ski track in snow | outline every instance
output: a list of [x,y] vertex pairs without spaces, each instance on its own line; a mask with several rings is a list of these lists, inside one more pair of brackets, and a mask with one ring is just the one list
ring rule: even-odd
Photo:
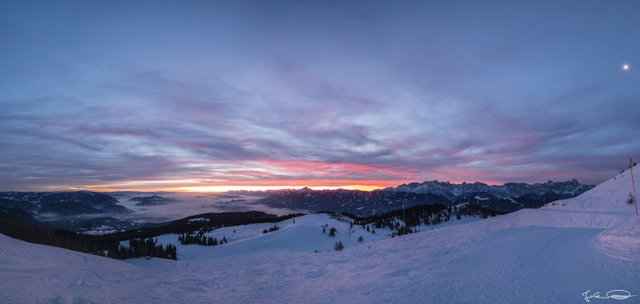
[[[374,235],[358,226],[349,234],[349,226],[324,214],[310,215],[279,223],[280,230],[263,235],[262,230],[274,224],[257,224],[217,229],[209,234],[218,238],[226,237],[230,243],[212,247],[178,244],[179,262],[160,259],[119,261],[46,246],[31,244],[0,235],[0,303],[333,303],[586,303],[581,294],[588,290],[603,294],[610,290],[621,289],[640,295],[640,218],[636,217],[634,206],[626,203],[631,184],[626,171],[578,197],[548,204],[540,209],[528,209],[498,217],[435,228],[422,227],[422,232],[389,239],[388,230],[378,229]],[[321,233],[323,224],[337,228],[339,234],[333,238]],[[177,242],[177,235],[158,236],[160,243]],[[333,252],[333,243],[341,240],[345,245],[345,251]],[[640,296],[615,303],[640,303]],[[591,303],[609,303],[613,301],[591,299]],[[365,240],[361,245],[356,240],[361,234]]]

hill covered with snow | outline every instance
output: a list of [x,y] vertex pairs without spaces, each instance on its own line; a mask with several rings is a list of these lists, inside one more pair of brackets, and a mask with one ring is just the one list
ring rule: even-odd
[[[629,170],[619,175],[574,198],[553,202],[539,209],[525,209],[502,216],[423,231],[394,238],[386,238],[384,229],[373,233],[326,214],[314,214],[278,223],[279,230],[263,233],[271,224],[256,224],[216,229],[211,234],[232,239],[227,245],[209,247],[178,244],[179,261],[135,259],[123,262],[20,241],[0,235],[0,303],[178,303],[271,303],[292,302],[315,303],[587,303],[613,302],[593,297],[598,291],[601,297],[613,289],[621,303],[639,303],[640,297],[640,270],[640,217],[635,217],[635,207],[626,201],[631,190]],[[177,242],[177,235],[165,235],[158,238],[162,242]],[[344,243],[345,250],[334,252],[333,247],[337,241]],[[328,228],[336,228],[336,237],[328,236]],[[635,175],[640,176],[636,166]]]

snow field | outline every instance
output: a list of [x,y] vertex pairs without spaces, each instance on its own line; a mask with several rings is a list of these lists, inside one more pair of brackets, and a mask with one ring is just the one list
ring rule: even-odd
[[[179,261],[157,259],[118,261],[20,241],[0,235],[0,302],[5,303],[333,303],[585,303],[583,292],[606,294],[608,290],[621,289],[640,296],[640,219],[635,216],[635,207],[625,202],[631,186],[627,171],[575,198],[549,204],[542,209],[527,209],[502,216],[391,238],[378,229],[375,236],[359,227],[349,235],[348,224],[319,213],[277,223],[281,230],[264,234],[262,230],[274,224],[260,224],[222,228],[212,232],[211,236],[229,238],[229,244],[210,247],[191,245],[178,247]],[[335,239],[321,233],[324,223],[339,230]],[[177,242],[177,234],[158,237],[159,242]],[[332,250],[335,241],[343,241],[346,250],[338,252]],[[620,303],[639,303],[639,296],[626,299]],[[362,245],[356,241],[360,234],[366,239]],[[591,299],[592,303],[607,301]]]

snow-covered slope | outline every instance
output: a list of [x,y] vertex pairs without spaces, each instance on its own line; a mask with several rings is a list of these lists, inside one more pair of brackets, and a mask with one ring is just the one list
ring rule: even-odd
[[[166,293],[159,287],[163,284],[161,278],[152,273],[140,271],[139,267],[114,260],[59,248],[32,244],[10,238],[0,233],[0,303],[113,303],[117,302],[142,303],[156,299]],[[140,290],[145,288],[155,290],[149,299]]]
[[[290,302],[313,303],[585,303],[585,297],[599,291],[602,297],[608,290],[624,290],[640,296],[640,217],[636,217],[634,206],[626,203],[631,187],[628,171],[575,198],[550,204],[540,209],[527,209],[503,216],[387,239],[376,232],[375,236],[359,228],[349,236],[348,225],[323,215],[311,215],[278,224],[282,229],[265,234],[261,231],[270,224],[230,227],[214,231],[214,235],[232,238],[232,242],[221,246],[179,248],[180,260],[176,262],[162,259],[116,261],[23,242],[0,236],[0,302],[13,303],[51,302],[142,303],[275,303]],[[339,229],[335,240],[322,233],[320,224]],[[342,240],[346,248],[341,252],[331,251],[332,243]],[[623,303],[640,303],[638,296],[619,301]],[[613,301],[591,298],[590,303],[605,303]],[[359,245],[355,238],[361,233],[366,241]],[[175,236],[162,236],[167,241],[175,240]]]
[[[634,190],[631,181],[631,171],[627,170],[598,186],[592,191],[587,192],[582,195],[555,205],[545,206],[559,210],[569,210],[573,213],[591,214],[590,221],[591,226],[597,223],[600,227],[607,228],[594,239],[594,247],[609,257],[630,262],[636,264],[640,264],[640,218],[636,214],[636,206],[628,202],[631,194]],[[635,190],[640,190],[638,181],[640,171],[637,166],[633,168],[636,183]]]
[[[373,241],[388,238],[390,233],[390,229],[377,229],[375,233],[369,232],[359,226],[350,227],[348,222],[338,220],[334,217],[327,214],[313,214],[277,223],[279,230],[264,234],[263,230],[273,226],[273,223],[254,224],[220,228],[204,235],[220,239],[225,238],[230,242],[223,245],[211,247],[194,245],[182,245],[177,241],[178,235],[172,234],[157,237],[159,243],[166,244],[171,243],[177,246],[179,260],[184,261],[206,260],[212,258],[242,255],[248,253],[264,253],[281,251],[291,254],[301,253],[330,252],[334,250],[335,243],[339,241],[347,248],[363,245]],[[329,231],[333,227],[337,231],[333,237],[329,236]],[[363,237],[362,243],[357,242],[359,235]]]
[[[630,194],[633,190],[631,180],[631,171],[627,170],[602,183],[591,190],[571,199],[548,204],[545,208],[557,208],[567,210],[591,212],[615,213],[623,215],[628,215],[635,214],[635,209],[634,205],[627,203]],[[640,191],[638,187],[640,177],[638,167],[632,168],[635,175],[636,189]]]

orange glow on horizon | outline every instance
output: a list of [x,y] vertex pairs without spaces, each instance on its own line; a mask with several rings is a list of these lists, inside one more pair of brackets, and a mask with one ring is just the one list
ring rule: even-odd
[[384,187],[369,185],[346,185],[342,186],[299,186],[295,187],[287,186],[205,186],[183,187],[178,188],[168,191],[177,192],[187,192],[210,193],[216,193],[232,191],[262,191],[275,190],[308,188],[315,190],[329,190],[344,189],[353,190],[370,191],[385,188]]
[[116,192],[120,191],[145,192],[183,192],[206,193],[220,193],[230,191],[263,191],[272,190],[309,188],[315,190],[322,190],[343,189],[369,191],[397,186],[399,183],[394,181],[346,180],[297,180],[293,181],[285,180],[262,180],[258,181],[246,181],[231,183],[227,183],[220,181],[214,182],[192,181],[185,183],[181,181],[159,181],[155,182],[145,181],[131,181],[99,185],[73,186],[58,186],[48,187],[45,191],[75,191],[84,190],[100,192]]
[[[482,172],[468,168],[450,168],[430,171],[430,178],[426,179],[413,169],[403,169],[386,167],[378,164],[366,164],[335,163],[316,161],[278,161],[259,160],[232,165],[206,167],[211,164],[204,163],[192,164],[198,168],[208,168],[201,174],[194,174],[175,178],[152,177],[145,179],[116,181],[93,184],[81,184],[72,186],[58,185],[47,187],[45,191],[72,191],[85,190],[101,192],[131,191],[136,192],[179,192],[216,193],[245,190],[252,191],[261,191],[285,189],[298,189],[306,187],[316,190],[327,189],[344,189],[368,191],[390,187],[395,187],[404,183],[418,182],[435,180],[446,181],[451,177],[459,177],[450,182],[458,185],[466,181],[473,184],[477,180],[484,180],[484,184],[497,185],[502,184],[491,179],[483,178]],[[339,177],[353,177],[351,179]]]
[[171,188],[152,187],[132,188],[122,188],[95,186],[77,187],[63,187],[65,186],[48,187],[43,191],[84,191],[82,190],[97,192],[174,192],[197,193],[221,193],[231,191],[264,191],[275,190],[296,189],[309,188],[315,190],[331,190],[342,189],[351,190],[370,191],[396,186],[356,185],[330,186],[281,186],[190,186]]
[[[194,185],[176,186],[161,186],[162,182],[154,184],[144,184],[137,182],[128,182],[120,184],[96,185],[79,186],[77,187],[61,186],[47,187],[46,191],[76,191],[85,190],[97,192],[164,192],[205,193],[221,193],[231,191],[261,191],[308,188],[315,190],[331,190],[342,189],[351,190],[370,191],[398,186],[404,183],[421,182],[423,181],[355,181],[347,180],[345,181],[328,181],[317,183],[310,181],[278,181],[267,181],[238,183],[234,185],[198,183]],[[453,184],[474,183],[477,181],[448,181]],[[486,181],[481,182],[490,185],[500,185],[505,184],[500,182]]]

